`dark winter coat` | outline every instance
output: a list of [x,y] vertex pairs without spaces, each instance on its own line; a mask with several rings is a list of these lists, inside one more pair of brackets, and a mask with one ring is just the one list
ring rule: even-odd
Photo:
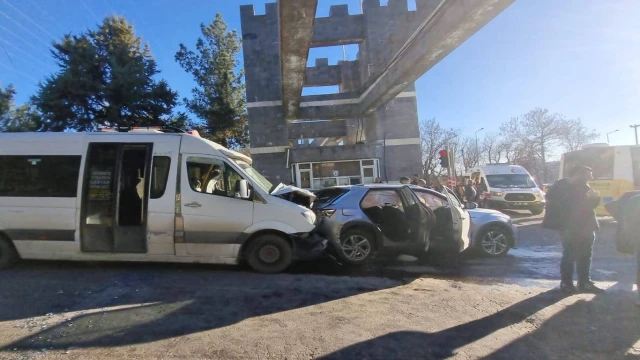
[[565,230],[584,232],[590,232],[598,230],[599,226],[594,209],[600,204],[600,198],[591,198],[586,195],[591,189],[587,184],[577,185],[572,184],[566,179],[561,179],[554,184],[548,191],[546,195],[546,211],[542,226],[551,229],[566,231]]

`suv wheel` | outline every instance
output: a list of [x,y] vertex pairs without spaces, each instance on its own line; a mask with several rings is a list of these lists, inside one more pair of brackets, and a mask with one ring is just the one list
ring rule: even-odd
[[372,234],[366,230],[356,229],[350,229],[343,234],[340,240],[340,244],[341,248],[339,252],[342,259],[351,264],[363,264],[369,261],[372,257],[375,251],[374,238]]
[[0,235],[0,270],[5,269],[11,266],[19,260],[19,256],[10,241],[6,238]]
[[506,230],[498,226],[489,226],[478,235],[477,248],[483,255],[491,257],[501,257],[506,255],[510,248],[509,246],[510,242],[510,236]]
[[282,272],[290,266],[293,260],[293,250],[289,242],[278,235],[263,235],[254,240],[250,245],[247,254],[247,260],[250,266],[256,271],[262,273],[275,273]]

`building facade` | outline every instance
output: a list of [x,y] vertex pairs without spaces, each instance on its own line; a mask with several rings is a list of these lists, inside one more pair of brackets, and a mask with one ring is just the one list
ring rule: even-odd
[[[402,176],[410,176],[421,171],[420,140],[415,89],[413,85],[408,86],[394,99],[372,112],[357,118],[326,117],[327,111],[322,111],[322,117],[285,119],[282,103],[282,83],[278,7],[275,2],[266,5],[265,15],[256,15],[252,5],[241,6],[242,33],[251,152],[255,168],[274,183],[293,183],[301,188],[316,189],[336,185],[372,183],[377,176],[395,183]],[[330,17],[316,18],[314,23],[312,48],[358,43],[359,50],[355,61],[340,61],[334,65],[324,58],[315,59],[315,66],[306,68],[305,86],[338,86],[339,92],[329,100],[324,96],[303,96],[301,107],[328,108],[352,101],[367,82],[373,81],[416,27],[416,11],[409,11],[406,0],[390,0],[387,6],[381,6],[378,0],[365,0],[361,14],[349,15],[347,5],[330,6]]]

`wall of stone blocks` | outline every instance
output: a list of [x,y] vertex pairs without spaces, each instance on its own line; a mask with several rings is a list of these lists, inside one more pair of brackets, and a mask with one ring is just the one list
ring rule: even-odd
[[[364,118],[348,118],[326,122],[287,124],[281,106],[275,105],[248,108],[251,148],[288,146],[291,139],[307,138],[344,137],[346,146],[296,148],[290,150],[290,163],[304,162],[348,160],[364,158],[379,158],[382,173],[385,167],[389,181],[396,181],[401,177],[420,172],[420,146],[415,144],[386,146],[386,161],[382,141],[385,136],[388,140],[419,139],[416,97],[404,97],[396,99]],[[424,18],[425,9],[433,10],[439,0],[417,0],[418,11],[408,11],[407,0],[389,0],[387,6],[381,6],[380,0],[363,0],[363,13],[350,15],[346,5],[331,5],[329,17],[315,19],[312,46],[329,46],[358,43],[360,48],[356,61],[341,61],[335,65],[329,65],[327,59],[318,59],[313,67],[308,67],[306,71],[306,86],[339,85],[341,93],[330,96],[305,97],[304,102],[331,99],[339,100],[357,98],[368,81],[372,81],[399,49]],[[241,6],[242,31],[248,103],[281,101],[281,83],[277,3],[266,4],[266,15],[255,15],[253,5]],[[254,166],[271,181],[289,183],[291,170],[286,168],[286,152],[253,154]],[[330,118],[332,106],[301,108],[301,113],[314,118]],[[411,85],[404,91],[411,92],[416,89]],[[354,144],[358,140],[365,140],[365,144]],[[355,114],[358,105],[353,106]]]

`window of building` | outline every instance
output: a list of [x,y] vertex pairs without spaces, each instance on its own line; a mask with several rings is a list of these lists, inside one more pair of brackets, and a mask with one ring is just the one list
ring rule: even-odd
[[339,161],[295,164],[294,170],[297,187],[316,190],[337,185],[352,185],[373,183],[378,174],[378,159],[366,159],[362,160]]
[[189,157],[187,160],[187,172],[191,189],[197,192],[205,193],[220,196],[231,197],[235,197],[237,185],[242,178],[237,171],[228,164],[220,160],[211,158],[199,157]]
[[165,192],[170,169],[171,158],[164,156],[154,156],[153,161],[152,173],[151,180],[151,184],[150,199],[156,199],[161,198]]
[[76,197],[80,165],[82,156],[33,155],[35,156],[0,156],[0,196],[7,197]]

